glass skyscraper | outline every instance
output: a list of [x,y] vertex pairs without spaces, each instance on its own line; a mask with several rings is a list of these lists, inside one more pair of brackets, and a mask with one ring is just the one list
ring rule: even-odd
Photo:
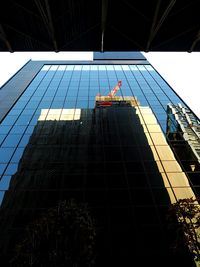
[[[25,229],[42,214],[62,201],[73,199],[79,203],[87,203],[95,222],[96,232],[93,266],[195,266],[195,262],[185,242],[179,243],[179,249],[175,249],[178,233],[171,229],[169,219],[169,207],[181,199],[197,198],[200,192],[199,187],[200,170],[199,165],[200,149],[199,120],[184,102],[140,53],[133,53],[128,55],[124,53],[95,53],[94,60],[89,62],[43,61],[30,61],[0,89],[0,173],[1,177],[0,184],[0,258],[2,266],[30,266],[22,264],[23,256],[20,263],[16,261],[16,246],[25,240]],[[44,257],[43,264],[36,257],[31,266],[45,266]],[[25,250],[26,260],[35,255],[30,248]],[[63,266],[64,262],[54,265],[50,260],[47,266]],[[80,263],[78,266],[91,266]]]

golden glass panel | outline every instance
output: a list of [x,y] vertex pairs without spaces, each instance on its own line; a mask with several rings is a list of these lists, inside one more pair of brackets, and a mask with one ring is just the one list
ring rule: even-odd
[[163,165],[162,167],[161,161],[156,161],[156,162],[159,172],[164,172]]
[[60,120],[69,120],[67,121],[73,120],[74,116],[73,114],[69,115],[71,114],[63,114],[60,116]]
[[142,116],[138,110],[136,110],[136,114],[138,115],[141,125],[144,125],[145,123]]
[[142,124],[143,130],[145,134],[146,132],[147,134],[148,130],[145,124]]
[[154,158],[156,162],[157,161],[160,160],[157,152],[154,146],[152,144],[150,147]]
[[161,173],[161,174],[163,181],[165,187],[170,187],[169,181],[167,175],[165,173]]
[[46,120],[59,120],[60,116],[60,114],[49,114],[46,116]]
[[38,119],[38,121],[44,121],[46,119],[46,115],[40,115]]
[[196,198],[193,191],[191,187],[187,186],[189,187],[179,187],[173,188],[174,193],[178,201],[178,199],[192,198],[190,197]]
[[76,109],[63,109],[62,112],[62,114],[74,114],[75,110]]
[[175,203],[176,201],[176,199],[174,191],[173,192],[172,188],[168,187],[166,189],[169,196],[170,200],[171,203]]
[[149,132],[157,132],[162,133],[161,127],[157,124],[150,124],[145,126],[147,127],[147,128]]
[[139,106],[138,108],[142,114],[153,114],[151,109],[148,107],[143,107]]
[[180,166],[177,161],[162,161],[162,162],[165,172],[182,172],[182,170]]
[[41,112],[40,116],[41,115],[47,115],[47,114],[49,110],[50,109],[42,109]]
[[79,120],[81,115],[81,109],[44,109],[40,111],[42,112],[41,113],[38,120],[40,121],[49,120],[66,120],[70,121],[71,120]]
[[150,133],[150,135],[152,139],[154,145],[166,145],[167,143],[165,138],[163,134],[164,133]]
[[143,119],[146,124],[157,124],[157,121],[154,115],[152,114],[142,114]]
[[155,146],[156,151],[160,160],[175,160],[175,158],[173,154],[173,153],[168,145],[164,145],[162,146]]
[[149,133],[147,132],[145,132],[145,135],[148,143],[151,147],[153,144],[153,143]]
[[60,115],[62,110],[63,109],[49,109],[49,110],[48,114],[51,115],[55,115],[53,114],[57,115]]
[[75,109],[75,113],[73,113],[77,116],[78,115],[79,117],[81,113],[81,109]]
[[171,172],[166,174],[168,175],[167,176],[172,187],[183,187],[188,186],[186,187],[190,186],[187,178],[184,172],[174,172],[176,173]]

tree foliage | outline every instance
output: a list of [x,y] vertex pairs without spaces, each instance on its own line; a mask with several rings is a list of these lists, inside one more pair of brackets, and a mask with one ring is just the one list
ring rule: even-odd
[[50,209],[39,218],[27,226],[24,239],[17,244],[15,251],[15,255],[11,261],[11,266],[27,266],[40,267],[47,266],[49,267],[54,266],[58,267],[65,266],[92,266],[94,262],[95,256],[94,252],[96,232],[95,223],[86,204],[78,204],[73,200],[67,201],[62,201],[55,207]]
[[187,245],[191,254],[192,254],[197,266],[200,266],[200,206],[197,200],[198,199],[190,198],[186,198],[184,199],[180,199],[175,203],[171,205],[170,210],[170,215],[169,217],[174,219],[175,217],[174,223],[176,220],[176,226],[177,236],[176,241],[174,245],[175,248],[177,248],[182,244]]

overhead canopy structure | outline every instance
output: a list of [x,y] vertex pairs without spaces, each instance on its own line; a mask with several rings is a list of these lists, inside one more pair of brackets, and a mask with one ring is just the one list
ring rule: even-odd
[[119,1],[113,0],[33,0],[29,1],[19,0],[3,0],[1,4],[0,13],[0,51],[53,51],[57,52],[62,51],[186,51],[190,52],[195,51],[200,51],[200,0],[123,0]]

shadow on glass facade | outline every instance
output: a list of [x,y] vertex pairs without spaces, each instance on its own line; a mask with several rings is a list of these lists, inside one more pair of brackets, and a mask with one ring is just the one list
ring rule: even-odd
[[[13,256],[13,250],[18,242],[22,239],[27,225],[36,219],[49,208],[56,206],[62,200],[76,199],[79,203],[88,203],[96,223],[97,231],[95,251],[96,257],[95,266],[109,265],[116,266],[131,266],[137,263],[141,266],[195,266],[184,244],[179,252],[173,250],[173,241],[176,237],[175,233],[170,230],[167,219],[169,206],[179,199],[194,197],[196,192],[177,157],[177,153],[170,148],[168,140],[171,135],[166,135],[168,114],[167,109],[167,103],[182,102],[150,65],[135,65],[45,65],[27,88],[2,122],[0,126],[1,148],[0,146],[1,160],[0,164],[1,176],[0,186],[1,194],[0,241],[1,260],[7,267]],[[117,96],[110,100],[112,104],[106,107],[98,103],[105,97],[97,97],[99,93],[103,96],[108,94],[118,80],[122,80],[122,85]]]

